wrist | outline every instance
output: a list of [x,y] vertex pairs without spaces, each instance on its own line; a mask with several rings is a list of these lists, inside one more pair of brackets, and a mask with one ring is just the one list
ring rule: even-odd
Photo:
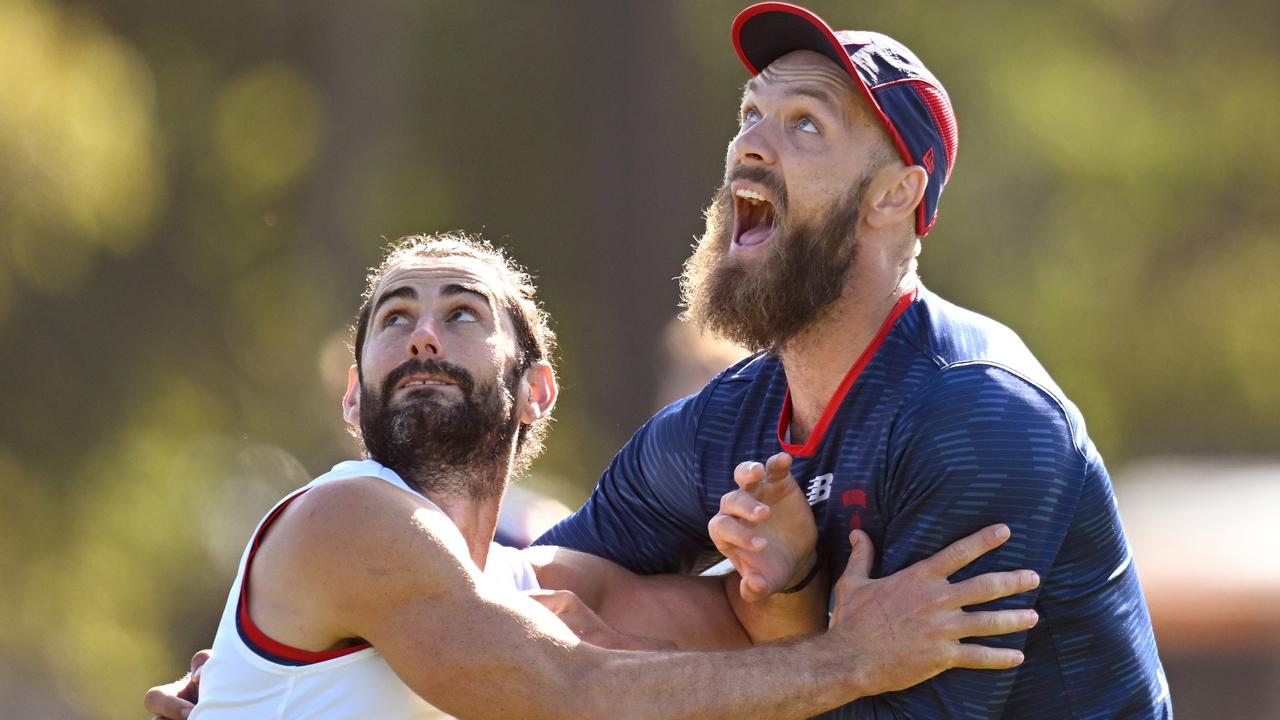
[[837,704],[846,704],[877,693],[870,687],[865,660],[860,653],[853,653],[847,638],[833,632],[823,632],[802,644],[807,645],[812,642],[822,648],[811,655],[821,658],[820,662],[824,669],[824,675],[832,680],[831,688],[839,695]]
[[820,554],[815,547],[797,567],[797,571],[790,579],[784,590],[778,591],[782,594],[791,594],[801,592],[810,585],[821,569],[821,559]]

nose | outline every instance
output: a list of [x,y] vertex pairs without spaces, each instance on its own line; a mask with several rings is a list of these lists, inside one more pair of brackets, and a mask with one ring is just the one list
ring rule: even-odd
[[433,318],[423,318],[418,322],[409,338],[407,353],[409,359],[432,359],[442,357],[443,349]]
[[743,129],[733,140],[730,147],[730,158],[731,164],[740,164],[753,165],[757,164],[770,165],[774,163],[776,158],[767,131],[767,122],[762,119]]

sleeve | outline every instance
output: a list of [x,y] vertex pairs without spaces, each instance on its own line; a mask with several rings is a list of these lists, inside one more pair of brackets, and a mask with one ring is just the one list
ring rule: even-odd
[[712,546],[706,528],[709,518],[704,511],[703,492],[696,464],[695,442],[698,416],[701,406],[699,394],[673,403],[644,424],[616,455],[585,504],[534,542],[541,545],[556,545],[603,557],[641,574],[688,572]]
[[[1045,583],[1073,519],[1087,469],[1085,457],[1078,448],[1064,408],[1052,395],[1010,371],[986,363],[947,367],[908,403],[891,433],[889,466],[882,499],[887,521],[878,564],[879,577],[891,574],[929,556],[954,541],[987,525],[1003,522],[1013,530],[1010,541],[953,576],[953,582],[987,572],[1027,568],[1037,571]],[[956,718],[977,719],[1000,718],[1018,674],[1017,668],[1006,671],[951,670],[912,688],[858,701],[849,716],[860,718]],[[1039,590],[987,604],[976,609],[1026,608],[1037,605]],[[1028,633],[981,639],[987,645],[1025,649]]]

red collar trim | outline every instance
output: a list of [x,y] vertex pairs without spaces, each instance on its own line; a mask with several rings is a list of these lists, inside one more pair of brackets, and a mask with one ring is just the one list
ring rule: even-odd
[[789,386],[786,393],[777,428],[777,437],[784,451],[794,456],[807,457],[815,454],[838,408],[862,371],[874,356],[897,320],[917,298],[919,291],[917,286],[901,297],[894,306],[875,336],[847,373],[827,404],[821,416],[804,444],[789,443],[785,439],[792,415],[792,402]]

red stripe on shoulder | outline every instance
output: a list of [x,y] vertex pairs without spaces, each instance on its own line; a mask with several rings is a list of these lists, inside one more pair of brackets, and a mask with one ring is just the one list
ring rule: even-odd
[[257,654],[271,656],[299,664],[312,664],[341,657],[371,647],[370,643],[364,642],[352,646],[318,652],[301,649],[276,641],[267,635],[253,622],[248,610],[250,586],[250,572],[253,560],[261,544],[266,531],[277,518],[292,502],[306,493],[309,489],[303,489],[285,500],[269,513],[254,536],[245,565],[238,602],[237,615],[243,638]]

